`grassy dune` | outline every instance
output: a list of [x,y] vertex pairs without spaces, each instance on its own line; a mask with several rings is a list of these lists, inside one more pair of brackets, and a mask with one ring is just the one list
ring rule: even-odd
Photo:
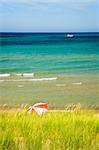
[[0,150],[99,150],[99,116],[92,112],[75,112],[71,113],[63,112],[58,112],[54,113],[52,112],[48,112],[44,114],[41,117],[36,114],[29,114],[25,111],[19,112],[21,111],[8,110],[10,111],[0,111]]

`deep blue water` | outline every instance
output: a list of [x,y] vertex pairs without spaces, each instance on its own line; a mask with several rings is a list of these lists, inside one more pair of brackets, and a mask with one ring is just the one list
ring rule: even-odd
[[99,60],[99,33],[71,33],[75,36],[72,38],[68,38],[66,37],[67,33],[0,33],[0,73],[4,73],[10,72],[8,73],[29,72],[34,72],[41,73],[41,72],[62,74],[62,73],[66,74],[67,73],[98,73],[99,71],[99,63],[98,58]]

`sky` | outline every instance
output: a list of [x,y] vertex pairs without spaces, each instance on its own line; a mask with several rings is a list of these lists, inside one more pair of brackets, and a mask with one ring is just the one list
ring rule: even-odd
[[0,0],[0,32],[99,32],[99,1],[97,0]]

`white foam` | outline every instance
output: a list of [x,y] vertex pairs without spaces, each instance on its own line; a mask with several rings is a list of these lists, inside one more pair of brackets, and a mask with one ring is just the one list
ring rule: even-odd
[[4,82],[6,80],[0,80],[0,82]]
[[9,74],[5,73],[7,74],[0,74],[0,77],[9,77],[11,75]]
[[31,81],[50,81],[58,79],[56,78],[58,77],[54,77],[52,78],[44,78],[32,79],[24,79],[12,80],[0,80],[2,83],[2,81],[13,82],[18,82]]
[[58,79],[56,78],[58,77],[54,77],[52,78],[41,78],[35,79],[31,79],[31,81],[50,81]]
[[34,73],[23,73],[23,76],[26,77],[34,77]]
[[73,83],[71,84],[78,85],[82,85],[82,82],[75,82],[77,83]]
[[55,84],[57,85],[55,86],[62,87],[66,86],[66,84]]
[[24,87],[24,85],[18,85],[19,88]]
[[21,73],[17,73],[14,75],[21,76],[23,75]]

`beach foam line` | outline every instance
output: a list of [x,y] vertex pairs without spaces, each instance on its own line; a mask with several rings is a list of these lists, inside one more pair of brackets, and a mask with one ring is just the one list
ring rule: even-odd
[[0,80],[1,83],[5,81],[6,80]]
[[34,77],[34,73],[22,73],[24,74],[20,73],[15,73],[9,74],[11,73],[6,73],[4,74],[0,74],[0,77],[9,77],[11,75],[21,76],[26,77]]
[[21,88],[25,86],[23,85],[17,85],[17,87]]
[[13,80],[0,80],[0,82],[5,82],[3,81],[12,82],[17,82],[30,81],[48,81],[57,80],[57,77],[52,77],[54,78],[44,78],[32,79],[25,79]]
[[55,86],[62,87],[66,86],[66,84],[55,84],[57,85]]
[[11,75],[9,74],[5,73],[7,74],[0,74],[0,77],[9,77]]
[[34,73],[14,73],[14,75],[18,76],[29,77],[34,77]]
[[34,73],[23,73],[23,77],[34,77]]
[[74,85],[82,85],[82,82],[74,82],[76,83],[71,83]]
[[56,78],[58,77],[54,77],[52,78],[44,78],[34,79],[31,80],[35,81],[50,81],[58,79]]
[[18,76],[22,76],[22,74],[21,73],[17,73],[14,75]]

